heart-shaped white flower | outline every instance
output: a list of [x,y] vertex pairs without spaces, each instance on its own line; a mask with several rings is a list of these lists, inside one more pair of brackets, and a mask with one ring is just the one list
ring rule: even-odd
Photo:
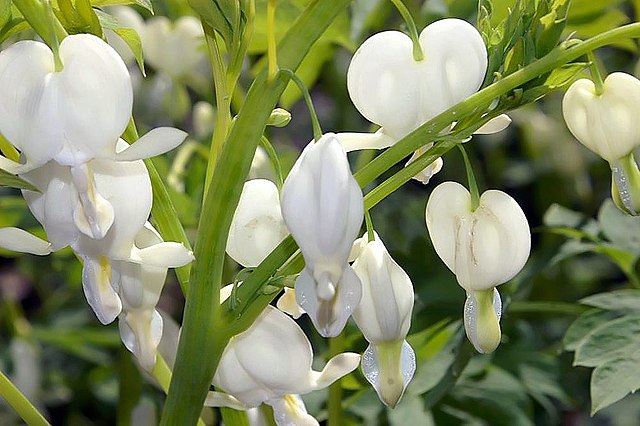
[[478,208],[472,212],[471,196],[466,188],[455,182],[444,182],[434,189],[427,204],[426,211],[426,223],[434,248],[439,256],[451,271],[455,274],[459,284],[468,291],[487,290],[510,280],[520,271],[528,259],[531,243],[530,230],[526,217],[517,202],[504,192],[496,190],[488,190],[481,195]]
[[396,31],[387,31],[376,34],[365,41],[356,52],[349,67],[347,77],[348,90],[353,103],[363,116],[372,122],[382,126],[384,133],[398,140],[425,122],[476,92],[482,83],[487,69],[487,51],[480,34],[473,26],[462,20],[449,18],[437,21],[426,27],[420,34],[419,41],[424,53],[424,60],[417,62],[413,57],[413,47],[411,39],[403,33]]
[[618,72],[609,75],[604,81],[602,94],[597,94],[595,85],[591,80],[585,79],[578,80],[571,85],[564,96],[562,106],[564,118],[572,134],[585,146],[613,165],[621,158],[632,152],[640,143],[640,120],[638,120],[638,109],[640,105],[640,80],[626,73]]
[[34,166],[41,165],[52,159],[63,165],[76,166],[93,158],[115,151],[116,142],[127,126],[131,115],[133,98],[130,78],[126,67],[117,52],[101,39],[90,34],[77,34],[65,38],[60,44],[59,55],[64,68],[56,72],[53,52],[43,42],[23,41],[14,44],[0,53],[0,131],[6,139],[22,152],[28,164]]

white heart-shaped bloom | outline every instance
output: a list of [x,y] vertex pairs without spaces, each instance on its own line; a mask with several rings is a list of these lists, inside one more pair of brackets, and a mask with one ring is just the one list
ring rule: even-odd
[[487,51],[480,34],[473,26],[462,20],[450,18],[437,21],[426,27],[420,34],[419,41],[424,53],[424,60],[417,62],[413,57],[413,47],[411,39],[403,33],[396,31],[388,31],[376,34],[365,41],[356,52],[350,64],[347,75],[348,91],[355,106],[366,119],[381,126],[386,134],[398,140],[425,122],[470,96],[478,90],[485,76],[487,65]]
[[183,77],[193,71],[204,57],[205,52],[203,44],[204,40],[204,33],[200,21],[192,16],[182,16],[173,23],[167,18],[163,16],[157,16],[147,20],[141,35],[145,56],[145,60],[157,70],[165,73],[175,79]]
[[233,217],[228,236],[226,251],[235,261],[245,267],[257,267],[266,257],[289,233],[283,219],[280,204],[278,189],[273,182],[263,179],[256,179],[245,182],[239,202]]
[[346,262],[363,220],[364,208],[362,192],[351,173],[345,151],[333,134],[325,134],[319,141],[308,144],[294,165],[283,186],[281,198],[282,213],[287,227],[298,244],[305,259],[305,269],[296,283],[296,295],[299,305],[309,314],[320,333],[325,337],[338,335],[348,317],[359,301],[360,295],[359,281]]
[[466,291],[487,290],[510,280],[521,270],[528,258],[531,244],[530,229],[524,213],[516,201],[504,192],[496,190],[488,190],[481,195],[478,208],[472,212],[471,197],[466,188],[455,182],[444,182],[434,189],[428,201],[426,209],[426,223],[434,248],[441,259],[456,276],[458,282]]
[[604,81],[603,92],[598,95],[594,84],[591,80],[585,79],[578,80],[571,85],[564,96],[562,105],[563,115],[567,125],[572,134],[584,145],[592,151],[613,165],[616,161],[629,154],[640,145],[640,122],[637,117],[638,107],[640,103],[640,80],[626,73],[617,72],[609,75]]
[[362,283],[362,299],[353,313],[353,318],[367,340],[371,344],[363,356],[362,366],[365,376],[375,388],[380,398],[386,405],[394,407],[399,401],[415,371],[415,353],[405,339],[409,330],[414,300],[413,286],[409,277],[403,269],[392,259],[381,240],[377,239],[366,244],[353,264],[353,268]]
[[342,353],[332,358],[321,372],[312,370],[313,352],[307,337],[297,324],[285,314],[271,306],[267,306],[249,329],[231,338],[220,360],[212,383],[250,408],[265,402],[274,407],[276,419],[291,417],[282,415],[295,408],[277,401],[293,394],[303,394],[327,387],[336,380],[354,370],[360,361],[360,356],[353,353]]
[[0,132],[17,148],[22,152],[28,164],[34,166],[41,165],[52,159],[63,165],[78,165],[109,152],[114,151],[116,142],[127,126],[131,115],[133,98],[130,78],[126,66],[115,50],[98,37],[87,34],[78,34],[65,37],[59,46],[59,56],[64,67],[59,72],[55,70],[53,53],[43,42],[23,41],[14,44],[0,53]]

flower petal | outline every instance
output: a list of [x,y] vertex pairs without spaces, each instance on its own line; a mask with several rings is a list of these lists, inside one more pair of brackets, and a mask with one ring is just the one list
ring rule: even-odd
[[289,394],[265,402],[273,408],[275,422],[277,426],[319,426],[318,421],[312,416],[308,414],[303,401],[299,395],[293,394]]
[[119,324],[119,329],[122,341],[127,349],[135,355],[142,368],[146,371],[151,372],[155,365],[157,348],[162,337],[163,325],[162,319],[158,312],[154,309],[140,309],[142,310],[123,311],[120,317]]
[[119,315],[122,309],[121,301],[114,287],[118,280],[113,273],[110,262],[107,258],[103,257],[98,260],[88,257],[83,257],[84,263],[82,276],[83,288],[87,301],[102,324],[109,324]]
[[334,134],[346,152],[350,152],[358,150],[369,149],[382,149],[387,148],[394,144],[397,140],[384,133],[383,128],[374,133],[340,133]]
[[288,314],[294,318],[294,319],[298,319],[305,312],[298,304],[296,300],[296,295],[295,290],[291,288],[285,287],[284,292],[278,300],[276,305],[279,310]]
[[24,253],[28,253],[38,255],[47,255],[52,252],[51,243],[41,239],[21,229],[13,227],[0,228],[0,247],[10,250]]
[[159,127],[151,130],[135,142],[117,153],[109,157],[117,161],[131,161],[149,158],[165,153],[179,146],[187,138],[187,133],[178,129],[170,127]]
[[395,347],[393,356],[390,357],[388,353],[383,355],[387,362],[382,364],[378,352],[384,353],[385,349],[374,345],[369,345],[363,354],[362,359],[362,368],[363,374],[367,380],[375,389],[381,401],[392,408],[396,406],[414,375],[416,367],[416,360],[414,351],[405,339],[394,344],[400,348],[398,352]]
[[479,353],[490,353],[497,347],[500,342],[501,333],[499,323],[502,311],[502,304],[498,290],[494,287],[493,292],[492,311],[491,313],[479,306],[477,297],[473,292],[469,293],[465,302],[464,311],[464,320],[465,330],[468,338]]
[[506,114],[502,114],[488,121],[482,126],[475,131],[474,134],[490,134],[497,133],[505,129],[510,125],[512,121],[510,117]]
[[359,354],[346,352],[335,356],[328,361],[324,369],[320,372],[313,371],[311,380],[312,386],[312,390],[316,390],[326,388],[337,380],[355,370],[360,362],[361,358]]
[[212,407],[226,407],[241,411],[247,410],[251,407],[243,403],[231,395],[224,393],[213,391],[208,392],[208,393],[203,406]]
[[194,259],[193,253],[186,248],[182,243],[172,242],[162,242],[145,248],[139,249],[134,247],[132,251],[130,260],[133,262],[159,267],[174,268],[183,266],[193,261]]

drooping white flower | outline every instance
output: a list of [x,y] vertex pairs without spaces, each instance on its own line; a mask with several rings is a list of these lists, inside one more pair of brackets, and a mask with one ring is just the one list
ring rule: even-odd
[[363,373],[369,382],[373,385],[381,400],[387,405],[393,407],[397,404],[415,372],[416,364],[414,351],[405,339],[409,330],[414,300],[413,286],[409,277],[403,269],[392,259],[381,240],[377,239],[366,244],[353,264],[353,268],[362,283],[362,299],[353,313],[353,318],[366,339],[370,344],[363,355],[362,362]]
[[441,259],[456,276],[458,282],[467,292],[468,297],[464,312],[466,329],[471,341],[479,352],[492,352],[500,341],[499,315],[500,301],[495,287],[510,280],[522,269],[528,258],[531,244],[530,229],[523,211],[514,199],[502,191],[488,190],[481,195],[478,208],[473,212],[470,193],[461,185],[454,182],[445,182],[436,187],[429,198],[426,209],[426,222],[434,248]]
[[321,372],[312,370],[313,352],[307,337],[297,324],[285,314],[268,305],[249,329],[242,333],[231,338],[220,360],[212,383],[229,395],[222,395],[216,392],[210,392],[205,405],[213,406],[230,405],[236,408],[245,409],[265,403],[273,407],[275,420],[278,425],[318,425],[317,421],[307,414],[299,395],[327,387],[336,380],[354,370],[360,361],[360,356],[353,353],[342,353],[332,358]]
[[287,226],[300,248],[305,260],[305,267],[295,284],[296,298],[301,308],[308,313],[320,334],[326,337],[339,334],[361,297],[361,288],[359,280],[347,262],[353,243],[359,231],[363,218],[364,210],[362,193],[351,173],[345,152],[333,134],[326,134],[319,141],[310,143],[304,150],[285,181],[281,197],[282,213]]
[[640,145],[640,122],[637,118],[637,112],[640,105],[640,80],[631,75],[620,72],[609,74],[604,81],[603,89],[601,94],[597,94],[595,85],[590,79],[581,79],[574,82],[567,91],[563,99],[562,108],[564,118],[571,133],[586,147],[613,165],[617,161],[631,153],[634,149]]
[[192,16],[182,16],[172,23],[169,19],[163,16],[157,16],[147,20],[141,35],[146,61],[157,70],[167,74],[173,79],[181,79],[194,70],[205,57],[204,44],[204,33],[200,21]]
[[387,31],[376,34],[365,41],[355,53],[348,70],[347,81],[349,94],[355,106],[366,119],[381,126],[386,134],[398,140],[425,122],[476,92],[482,83],[487,67],[487,51],[479,32],[470,24],[462,20],[450,18],[437,21],[426,27],[419,36],[419,41],[424,53],[424,60],[417,62],[413,57],[413,46],[410,37],[398,31]]
[[22,41],[14,44],[0,53],[0,131],[23,155],[30,166],[39,166],[53,159],[63,165],[75,166],[114,151],[116,142],[127,126],[131,114],[133,97],[130,78],[126,66],[115,50],[98,37],[87,34],[79,34],[66,37],[60,44],[59,54],[63,69],[56,72],[53,53],[44,43],[33,41]]
[[278,189],[274,183],[265,179],[255,179],[245,182],[239,202],[233,217],[228,236],[226,251],[235,261],[245,267],[257,267],[266,257],[289,233],[282,217]]
[[[114,261],[112,266],[119,276],[118,293],[122,302],[122,310],[119,321],[119,328],[122,341],[129,350],[134,353],[140,364],[146,371],[151,371],[155,365],[156,353],[163,331],[163,319],[155,308],[160,296],[167,275],[168,261],[166,266],[157,266],[161,262],[156,261],[154,265],[146,263],[135,263],[128,261]],[[156,230],[147,222],[137,235],[134,243],[136,248],[143,249],[163,244],[163,240]],[[181,266],[176,263],[188,263],[194,258],[183,248],[183,256],[184,260],[173,264],[172,266]]]
[[[381,149],[389,147],[424,123],[475,93],[483,82],[487,66],[487,51],[480,34],[471,24],[459,19],[450,18],[437,21],[426,27],[419,36],[419,41],[424,53],[424,60],[418,61],[414,60],[412,40],[406,35],[398,31],[386,31],[373,35],[360,46],[352,58],[347,75],[347,84],[350,97],[358,111],[370,121],[381,126],[380,130],[373,134],[353,133],[341,133],[337,135],[347,152],[360,149]],[[511,121],[503,115],[487,123],[478,133],[492,133],[502,130]],[[425,184],[433,174],[440,170],[442,163],[439,159],[415,177]],[[417,152],[413,159],[429,148],[425,147],[421,152]]]
[[[113,262],[122,261],[161,267],[181,266],[192,260],[192,256],[180,243],[166,242],[138,248],[135,243],[138,234],[148,220],[152,200],[151,185],[146,168],[141,160],[121,162],[103,159],[88,162],[96,192],[109,201],[114,219],[112,224],[102,238],[96,239],[89,235],[78,211],[82,210],[81,196],[74,183],[71,168],[62,166],[53,161],[21,176],[32,184],[41,192],[23,191],[23,195],[33,215],[43,225],[49,241],[44,241],[16,228],[5,228],[0,230],[0,246],[11,249],[42,255],[69,246],[83,259],[83,287],[87,300],[101,322],[106,324],[114,320],[123,308],[118,293],[119,273]],[[121,142],[120,147],[124,148],[127,143]]]

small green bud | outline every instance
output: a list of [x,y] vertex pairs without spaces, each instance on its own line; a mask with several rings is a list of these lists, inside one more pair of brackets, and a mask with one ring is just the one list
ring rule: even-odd
[[291,113],[286,110],[282,108],[275,108],[272,112],[268,120],[267,125],[277,127],[279,128],[287,126],[291,120]]

